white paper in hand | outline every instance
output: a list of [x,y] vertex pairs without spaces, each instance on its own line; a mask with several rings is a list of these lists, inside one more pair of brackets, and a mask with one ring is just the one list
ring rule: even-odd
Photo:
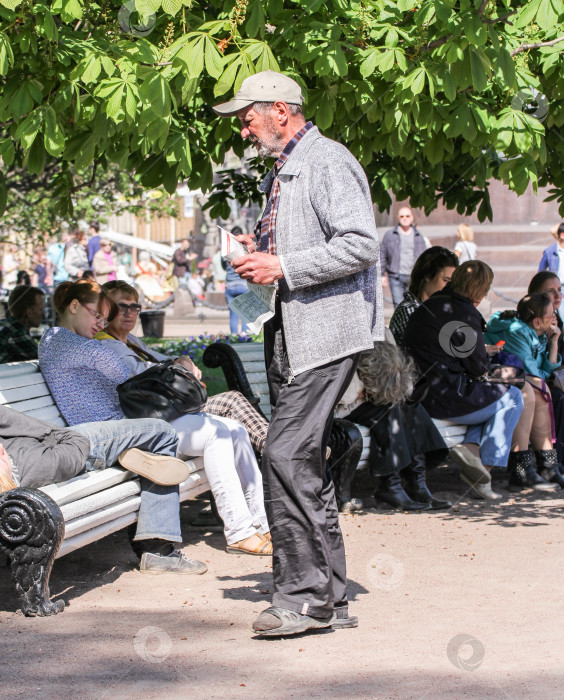
[[229,262],[237,258],[249,253],[249,251],[246,246],[236,240],[236,238],[224,228],[218,226],[221,236],[221,254],[223,258]]

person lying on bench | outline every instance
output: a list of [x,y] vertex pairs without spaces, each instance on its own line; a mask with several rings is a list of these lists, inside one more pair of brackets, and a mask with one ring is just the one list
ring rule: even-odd
[[74,425],[72,429],[55,427],[45,422],[0,405],[0,492],[21,486],[36,488],[65,481],[85,472],[112,466],[118,461],[123,467],[140,475],[141,487],[141,501],[135,535],[131,543],[133,549],[140,559],[140,571],[153,573],[168,572],[188,574],[204,574],[207,570],[206,564],[188,559],[174,545],[181,541],[180,528],[178,484],[189,477],[188,465],[176,458],[178,436],[172,427],[164,421],[156,419],[146,419],[94,422]]

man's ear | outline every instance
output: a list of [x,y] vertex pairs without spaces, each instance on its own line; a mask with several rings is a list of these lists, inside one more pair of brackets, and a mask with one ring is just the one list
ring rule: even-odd
[[275,117],[278,122],[281,126],[286,126],[288,122],[290,116],[288,106],[285,102],[278,101],[274,103],[273,107],[276,113]]
[[533,319],[533,327],[536,331],[540,329],[540,327],[541,319],[537,317]]

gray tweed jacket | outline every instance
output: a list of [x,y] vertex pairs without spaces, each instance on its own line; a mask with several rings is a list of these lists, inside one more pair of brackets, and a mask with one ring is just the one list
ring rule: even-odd
[[[344,146],[321,135],[315,126],[300,140],[280,170],[280,196],[276,227],[277,250],[284,275],[279,284],[285,338],[291,371],[295,375],[372,347],[375,340],[384,340],[384,321],[378,238],[368,182],[360,164]],[[272,171],[260,186],[263,191],[268,191],[273,177]]]

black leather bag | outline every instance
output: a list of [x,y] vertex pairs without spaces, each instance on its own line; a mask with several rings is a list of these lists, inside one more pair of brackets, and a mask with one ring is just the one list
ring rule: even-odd
[[159,418],[168,422],[182,415],[201,411],[207,400],[207,393],[203,384],[181,364],[173,364],[173,359],[154,366],[118,385],[117,390],[122,410],[127,418]]

